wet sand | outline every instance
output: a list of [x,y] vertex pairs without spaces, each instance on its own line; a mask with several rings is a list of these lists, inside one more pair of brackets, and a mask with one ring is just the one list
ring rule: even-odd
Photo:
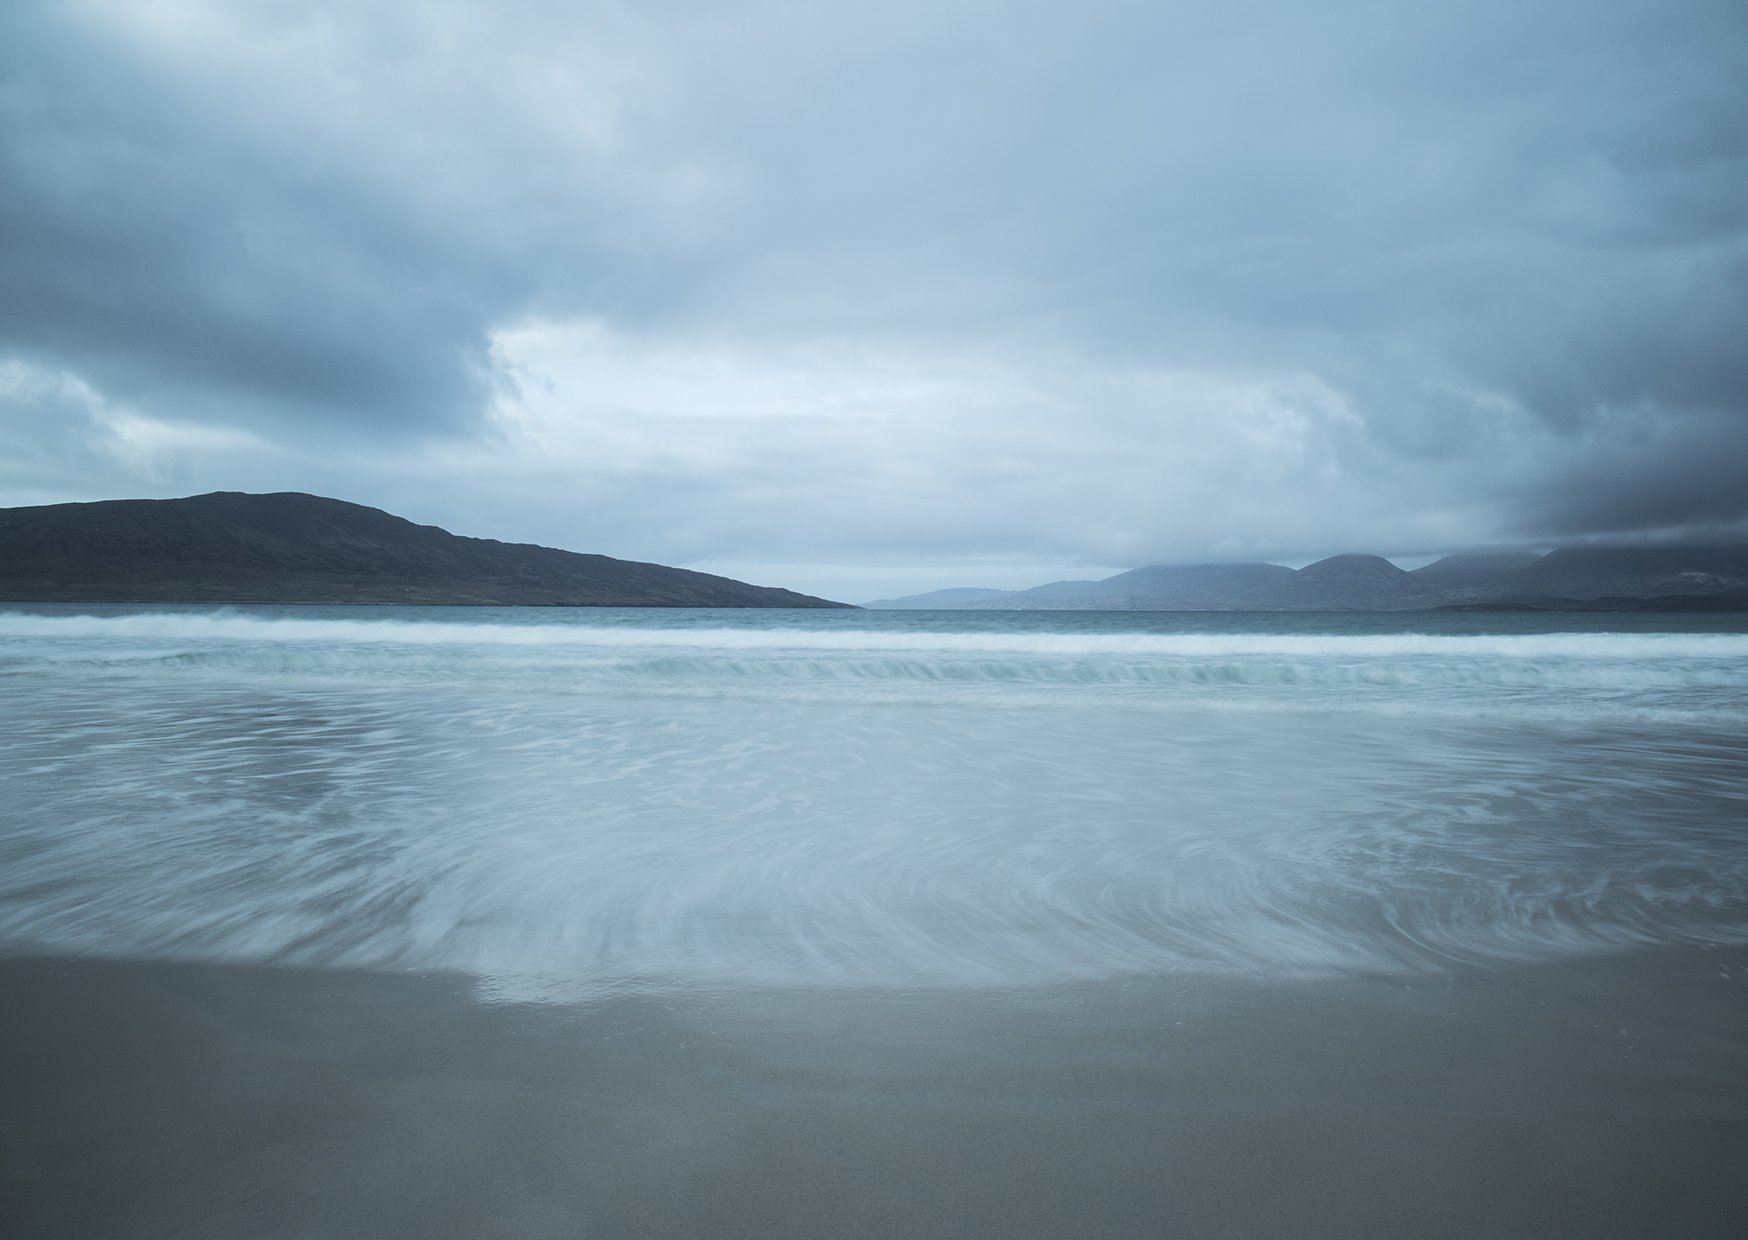
[[464,978],[32,958],[0,960],[0,1233],[9,1237],[224,1238],[851,1237],[1736,1237],[1748,1210],[1748,949],[1655,951],[1414,981],[1392,978],[1270,984],[1170,976],[1021,992],[768,992],[623,997],[568,1007],[482,1004]]

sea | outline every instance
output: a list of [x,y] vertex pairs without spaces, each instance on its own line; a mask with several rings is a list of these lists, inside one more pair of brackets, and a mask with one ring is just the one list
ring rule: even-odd
[[1419,979],[1648,949],[1748,944],[1748,616],[1611,613],[1172,613],[236,606],[11,605],[0,617],[0,954],[465,976],[491,1002],[568,1003],[621,994],[721,993],[739,988],[973,991],[1143,977]]

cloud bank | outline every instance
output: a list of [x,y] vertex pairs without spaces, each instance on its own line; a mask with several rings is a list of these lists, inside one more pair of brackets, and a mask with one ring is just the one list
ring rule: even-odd
[[1748,12],[1732,0],[1406,4],[826,4],[396,4],[22,3],[0,16],[0,503],[229,489],[321,489],[469,531],[683,564],[966,572],[1372,550],[1409,554],[1483,543],[1748,534],[1748,49]]

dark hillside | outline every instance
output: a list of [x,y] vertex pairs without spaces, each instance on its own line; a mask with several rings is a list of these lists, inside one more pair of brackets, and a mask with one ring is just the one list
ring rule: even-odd
[[1270,610],[1401,610],[1430,606],[1437,602],[1437,592],[1385,559],[1374,555],[1348,554],[1331,557],[1304,567],[1288,578],[1262,588],[1245,597],[1245,606]]
[[1608,597],[1643,598],[1692,594],[1716,594],[1748,588],[1748,546],[1647,546],[1643,547],[1572,547],[1557,549],[1535,563],[1495,579],[1500,583],[1570,598],[1593,599]]
[[462,537],[361,505],[299,493],[254,494],[221,492],[175,500],[129,500],[0,509],[0,599],[15,601],[188,601],[809,608],[846,606],[785,590],[760,587],[708,574],[544,547]]
[[1424,583],[1442,589],[1457,589],[1489,586],[1497,582],[1501,574],[1518,571],[1532,566],[1543,558],[1540,553],[1507,551],[1452,554],[1410,571],[1411,575]]

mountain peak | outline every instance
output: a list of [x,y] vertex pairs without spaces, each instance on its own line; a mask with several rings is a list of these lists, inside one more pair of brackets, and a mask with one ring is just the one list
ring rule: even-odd
[[1407,573],[1385,558],[1373,554],[1343,553],[1309,564],[1299,571],[1300,577],[1333,579],[1337,577],[1350,578],[1360,577],[1392,580],[1408,577]]

